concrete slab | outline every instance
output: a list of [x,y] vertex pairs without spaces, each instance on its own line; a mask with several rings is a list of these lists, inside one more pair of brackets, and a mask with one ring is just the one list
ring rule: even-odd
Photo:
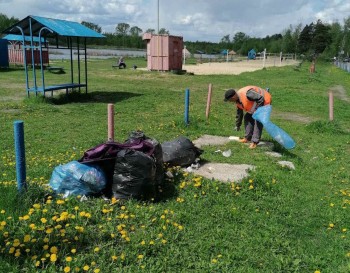
[[205,145],[209,145],[214,146],[222,145],[226,144],[231,141],[229,138],[229,137],[216,136],[212,135],[204,135],[199,138],[193,141],[194,145],[200,148]]
[[204,177],[210,179],[218,180],[224,182],[240,182],[243,178],[248,177],[248,171],[253,170],[256,166],[245,164],[237,164],[217,163],[206,163],[202,165],[197,169],[187,168],[186,170],[193,173]]

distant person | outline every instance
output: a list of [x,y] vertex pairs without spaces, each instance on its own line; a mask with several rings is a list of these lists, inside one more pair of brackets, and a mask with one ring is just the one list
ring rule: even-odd
[[[239,140],[239,142],[244,143],[252,142],[249,147],[251,149],[255,149],[261,138],[263,128],[263,124],[253,118],[252,116],[256,109],[262,106],[266,105],[271,104],[271,95],[268,91],[256,86],[247,86],[240,89],[236,92],[233,88],[226,91],[224,97],[224,101],[234,102],[237,108],[236,119],[236,125],[235,130],[239,131],[242,124],[243,116],[244,116],[245,135],[244,138]],[[246,114],[244,115],[243,114],[245,110]]]
[[118,64],[119,69],[123,69],[121,68],[125,69],[126,68],[126,64],[125,64],[123,56],[122,55],[119,59]]

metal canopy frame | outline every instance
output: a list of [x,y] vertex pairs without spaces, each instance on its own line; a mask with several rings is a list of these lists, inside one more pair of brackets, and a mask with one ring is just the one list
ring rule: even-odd
[[[85,88],[85,94],[88,90],[87,71],[87,61],[86,38],[103,38],[104,36],[78,23],[69,21],[33,16],[28,16],[16,24],[5,30],[4,33],[15,34],[19,34],[22,36],[24,63],[27,96],[29,97],[31,92],[35,92],[36,97],[40,91],[45,96],[46,92],[51,91],[51,96],[53,91],[65,89],[67,94],[69,90],[77,88],[81,91],[81,88]],[[58,48],[58,37],[60,36],[67,37],[67,47],[70,51],[70,82],[56,85],[45,85],[45,79],[42,50],[42,49],[46,44],[47,38],[54,37],[56,38],[56,47]],[[40,62],[41,85],[38,84],[34,57],[35,50],[39,50]],[[27,52],[26,49],[30,49],[32,64],[32,68],[33,86],[30,87],[28,65],[26,56]],[[73,48],[77,50],[78,57],[77,62],[77,82],[74,81]],[[80,62],[81,50],[84,51],[84,77],[86,81],[82,82],[81,75],[82,74]],[[34,37],[38,37],[39,41],[39,46],[36,46],[34,42]],[[26,36],[30,36],[30,44],[26,45],[25,41],[27,40]],[[73,47],[73,39],[76,39],[76,47]],[[80,47],[81,40],[83,40],[83,48]]]

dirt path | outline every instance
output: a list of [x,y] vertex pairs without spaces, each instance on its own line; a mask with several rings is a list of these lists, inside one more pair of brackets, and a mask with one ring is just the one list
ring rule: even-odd
[[329,91],[332,91],[333,92],[335,97],[339,98],[341,100],[348,102],[350,102],[350,99],[348,95],[347,97],[346,91],[344,87],[340,85],[336,85],[336,86],[331,87]]

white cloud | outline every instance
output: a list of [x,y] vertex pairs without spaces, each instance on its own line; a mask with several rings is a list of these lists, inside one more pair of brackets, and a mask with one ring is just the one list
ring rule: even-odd
[[100,25],[105,32],[114,32],[115,26],[119,23],[127,23],[131,26],[137,26],[144,30],[150,28],[157,29],[158,19],[158,1],[159,3],[159,27],[169,30],[170,34],[183,36],[185,40],[218,42],[223,36],[228,35],[232,38],[236,32],[243,32],[252,37],[263,37],[284,32],[290,25],[295,26],[299,24],[305,25],[320,19],[325,23],[331,23],[337,21],[341,23],[350,16],[350,2],[346,0],[262,0],[258,1],[224,0],[215,1],[211,0],[112,0],[48,0],[44,1],[32,0],[0,0],[0,12],[10,17],[15,17],[21,19],[29,15],[34,15],[76,21],[88,21]]

